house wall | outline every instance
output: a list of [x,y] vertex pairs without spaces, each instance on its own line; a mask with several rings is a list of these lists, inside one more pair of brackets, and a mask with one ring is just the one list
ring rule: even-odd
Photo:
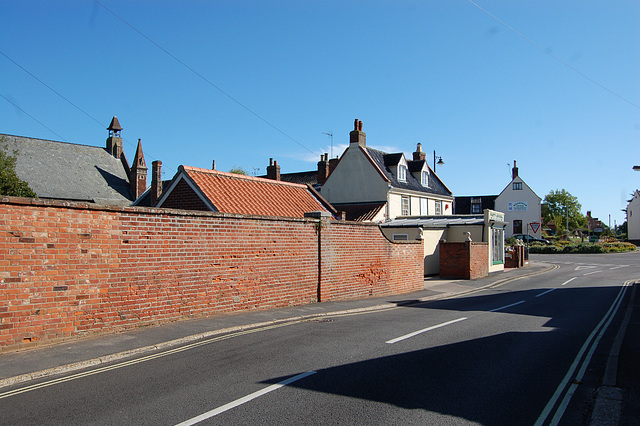
[[[513,226],[514,220],[522,220],[522,233],[532,235],[538,238],[542,237],[541,236],[542,225],[535,234],[528,225],[531,223],[541,223],[541,200],[524,182],[520,177],[516,177],[511,182],[496,199],[495,204],[495,210],[505,214],[505,222],[509,223],[505,230],[505,239],[513,235]],[[511,211],[509,208],[509,203],[519,203],[521,202],[526,203],[526,210],[517,210],[525,204],[512,205]],[[522,190],[513,190],[513,182],[518,182],[522,184]]]
[[640,245],[640,191],[636,190],[633,197],[631,201],[627,207],[627,222],[628,240],[636,245]]
[[363,152],[356,146],[347,149],[336,167],[320,190],[322,196],[331,203],[383,202],[387,200],[388,183],[382,177]]
[[200,198],[187,182],[186,180],[181,179],[176,185],[162,204],[162,208],[169,208],[189,210],[194,210],[209,211],[210,209],[208,205]]
[[0,199],[0,351],[58,341],[68,338],[155,324],[191,317],[236,311],[272,308],[316,302],[414,291],[423,288],[422,258],[423,248],[421,240],[392,244],[382,234],[377,225],[333,222],[327,219],[287,219],[133,207],[113,208],[83,204],[4,197]]

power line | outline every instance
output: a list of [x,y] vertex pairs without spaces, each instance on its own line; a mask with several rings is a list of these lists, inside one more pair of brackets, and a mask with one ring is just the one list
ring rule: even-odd
[[273,124],[236,99],[196,70],[181,60],[173,54],[136,28],[103,4],[98,0],[93,1],[99,5],[137,33],[162,51],[209,85],[214,88],[241,107],[260,120],[287,138],[306,150],[315,154],[315,152],[308,148]]
[[11,104],[16,108],[29,117],[58,137],[66,142],[68,142],[66,139],[54,131],[34,117],[4,95],[0,94],[1,97]]
[[640,108],[640,106],[620,95],[614,92],[606,87],[570,65],[561,59],[549,52],[533,41],[488,11],[480,6],[472,0],[466,0],[470,3],[482,11],[507,28],[534,46],[549,56],[587,80],[613,95],[627,103],[637,108]]
[[[7,55],[0,50],[0,54],[10,61],[19,68],[44,86],[81,112],[99,125],[104,130],[104,123],[102,123],[94,117],[50,86]],[[67,140],[49,128],[4,96],[0,95],[6,100],[35,121],[65,141],[68,142]],[[135,144],[129,140],[122,138],[129,145],[133,147],[137,147],[137,144]],[[158,159],[148,152],[147,155],[153,160]],[[175,169],[170,168],[174,173]]]

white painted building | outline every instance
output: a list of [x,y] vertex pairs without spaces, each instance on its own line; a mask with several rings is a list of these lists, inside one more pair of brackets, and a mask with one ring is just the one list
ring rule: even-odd
[[495,201],[495,210],[505,213],[504,221],[510,223],[505,230],[505,237],[507,238],[515,234],[528,234],[540,239],[542,228],[541,203],[542,199],[523,181],[518,174],[518,169],[514,160],[514,166],[512,169],[512,180],[497,197]]
[[452,215],[453,198],[452,193],[429,166],[426,160],[426,156],[419,143],[411,161],[406,159],[403,153],[386,153],[366,146],[366,135],[362,130],[362,121],[355,120],[355,129],[350,132],[350,144],[341,157],[337,165],[320,189],[321,195],[339,211],[345,211],[348,220],[383,222],[402,216]]
[[633,197],[629,203],[627,207],[627,224],[628,240],[636,245],[640,244],[640,190],[636,190],[633,195]]

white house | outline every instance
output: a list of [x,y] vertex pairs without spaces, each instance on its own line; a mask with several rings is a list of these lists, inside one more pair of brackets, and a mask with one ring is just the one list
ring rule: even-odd
[[627,207],[627,224],[628,240],[636,245],[640,245],[640,190],[636,190],[633,195],[633,197],[630,201]]
[[362,130],[363,122],[356,119],[354,129],[350,134],[350,144],[341,157],[337,165],[320,189],[321,195],[338,210],[346,212],[347,220],[383,222],[402,216],[451,215],[453,202],[452,193],[429,166],[426,160],[426,156],[419,143],[411,161],[407,159],[403,153],[386,153],[366,146],[366,135]]
[[505,237],[507,238],[515,234],[528,234],[540,239],[541,235],[541,199],[519,176],[515,160],[512,170],[512,180],[497,197],[495,201],[495,210],[505,213],[504,221],[510,224],[505,230]]

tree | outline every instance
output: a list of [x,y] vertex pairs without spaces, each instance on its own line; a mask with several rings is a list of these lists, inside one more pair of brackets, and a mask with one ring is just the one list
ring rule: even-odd
[[231,173],[233,173],[243,175],[247,175],[247,173],[242,167],[233,165],[235,166],[228,171]]
[[563,234],[567,232],[567,222],[568,220],[569,230],[578,230],[587,228],[587,219],[581,214],[581,205],[576,197],[563,189],[561,190],[552,190],[545,197],[541,207],[544,224],[552,221],[555,225],[557,234]]
[[11,156],[7,151],[7,146],[1,143],[4,141],[0,138],[0,195],[5,195],[14,196],[35,198],[36,196],[35,192],[29,187],[27,183],[19,178],[16,172],[15,167],[17,159],[15,156],[15,151]]

